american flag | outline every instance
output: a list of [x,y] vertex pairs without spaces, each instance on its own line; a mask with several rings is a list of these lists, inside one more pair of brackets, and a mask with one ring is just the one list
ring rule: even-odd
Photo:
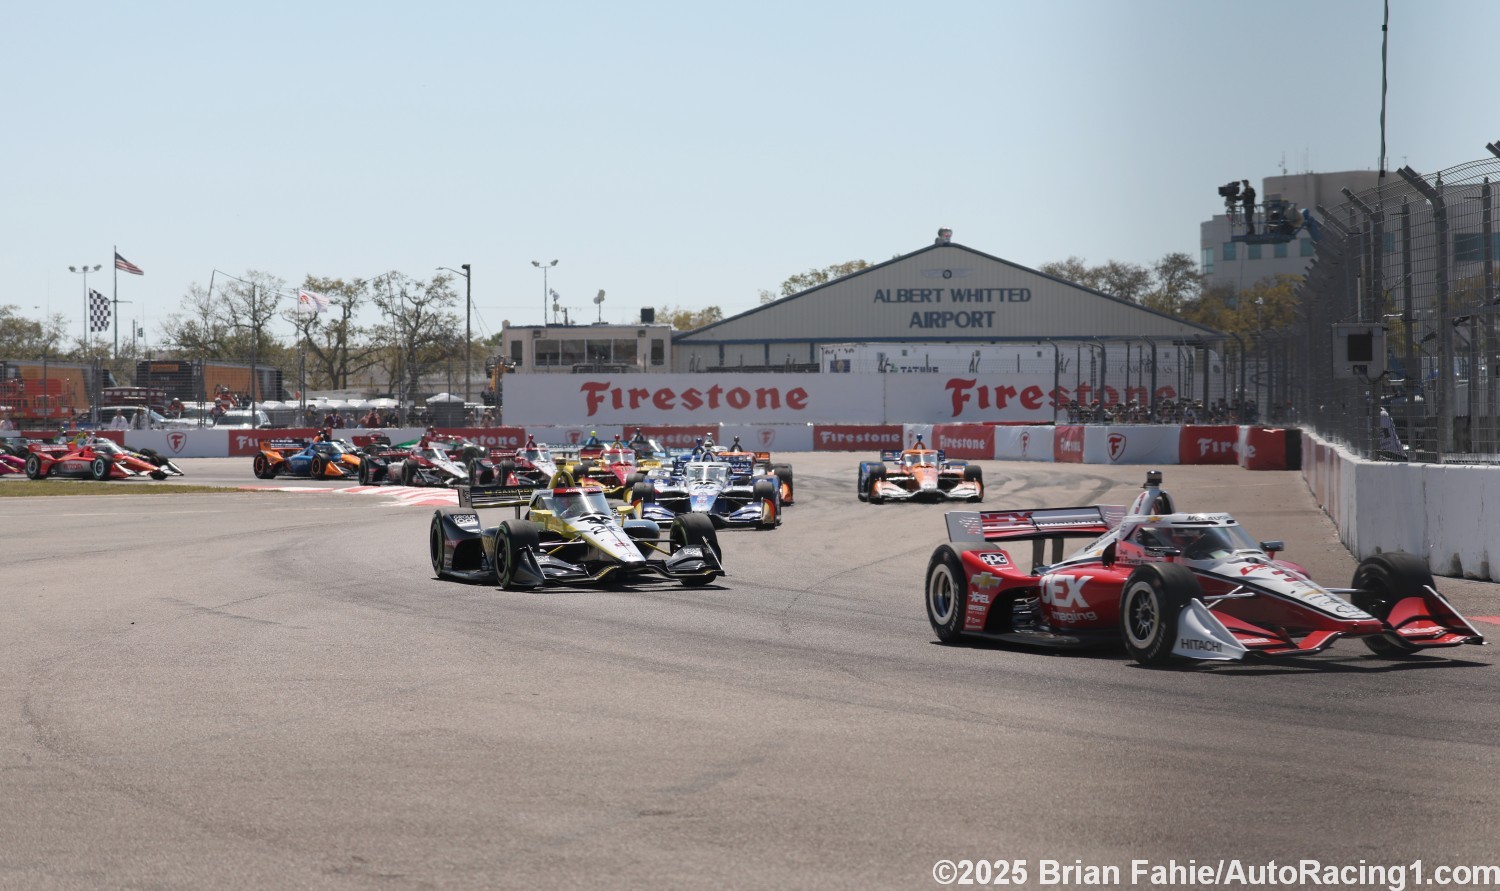
[[115,268],[136,275],[144,275],[143,270],[134,264],[123,258],[117,251],[115,254]]
[[109,329],[111,315],[109,297],[91,288],[89,294],[89,331],[94,332],[103,332]]

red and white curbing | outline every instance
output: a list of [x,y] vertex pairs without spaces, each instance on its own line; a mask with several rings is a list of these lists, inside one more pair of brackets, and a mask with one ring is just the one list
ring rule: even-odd
[[395,486],[357,486],[340,488],[326,487],[295,487],[245,486],[240,489],[247,491],[272,491],[277,492],[358,495],[382,495],[391,498],[386,504],[397,506],[454,506],[458,504],[457,492],[449,489]]

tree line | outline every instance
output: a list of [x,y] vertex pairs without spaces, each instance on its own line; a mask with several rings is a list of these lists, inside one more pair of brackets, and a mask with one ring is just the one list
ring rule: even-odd
[[[372,381],[389,384],[393,392],[415,392],[417,379],[462,361],[464,333],[460,294],[453,275],[442,271],[424,279],[396,272],[374,277],[351,279],[307,276],[295,287],[270,274],[251,270],[242,276],[215,275],[208,286],[192,285],[174,313],[161,323],[152,349],[154,355],[280,367],[292,379],[304,366],[308,389],[347,389]],[[1186,320],[1253,340],[1260,334],[1288,326],[1295,320],[1297,275],[1263,279],[1247,287],[1206,286],[1190,254],[1169,253],[1149,266],[1111,260],[1094,266],[1077,257],[1043,264],[1038,271]],[[22,315],[18,306],[0,304],[0,359],[103,362],[128,380],[137,358],[148,358],[143,344],[127,336],[116,355],[111,333],[86,338],[69,330],[63,315],[37,321]],[[869,261],[853,260],[795,274],[782,281],[778,292],[760,290],[761,303],[769,303],[870,267]],[[720,306],[694,308],[665,306],[658,309],[658,320],[678,330],[690,330],[725,318]],[[295,300],[302,289],[328,297],[329,310],[317,314]],[[480,356],[498,346],[498,335],[473,344]],[[294,331],[291,338],[270,329],[278,322]],[[362,321],[373,307],[377,321]]]

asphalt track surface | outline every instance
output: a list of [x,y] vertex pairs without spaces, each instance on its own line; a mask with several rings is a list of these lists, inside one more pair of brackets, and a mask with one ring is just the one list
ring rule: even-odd
[[[252,493],[4,499],[0,649],[0,888],[937,888],[932,867],[940,859],[1028,860],[1033,888],[1041,859],[1122,868],[1134,859],[1349,864],[1483,865],[1500,862],[1500,680],[1494,647],[1469,647],[1393,663],[1347,641],[1316,657],[1268,664],[1148,670],[1116,651],[1062,655],[997,645],[941,646],[923,615],[921,585],[928,556],[943,538],[942,505],[865,505],[854,500],[855,454],[793,454],[798,498],[779,531],[721,533],[729,575],[714,587],[511,591],[433,580],[426,551],[430,508],[399,505],[386,495]],[[1181,509],[1230,510],[1259,538],[1286,538],[1289,556],[1331,584],[1346,585],[1355,565],[1296,474],[1168,466],[1165,478]],[[983,462],[991,507],[1129,503],[1145,469]],[[255,486],[247,459],[184,460],[188,482]],[[1438,580],[1468,615],[1500,615],[1495,585]]]

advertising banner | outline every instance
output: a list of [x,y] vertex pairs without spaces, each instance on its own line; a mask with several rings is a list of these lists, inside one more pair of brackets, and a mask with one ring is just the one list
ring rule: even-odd
[[656,424],[709,426],[721,423],[764,424],[864,422],[877,423],[883,421],[881,375],[786,374],[517,374],[506,377],[504,415],[509,423],[524,425],[629,425],[648,420]]
[[727,424],[721,426],[715,438],[722,445],[731,445],[735,437],[739,437],[743,449],[749,451],[810,451],[815,449],[813,427],[807,424],[789,425],[757,425]]
[[1286,470],[1288,466],[1287,457],[1287,432],[1284,428],[1240,427],[1241,437],[1238,447],[1239,455],[1239,466],[1249,470]]
[[1084,456],[1085,427],[1076,425],[1060,425],[1054,428],[1053,455],[1053,461],[1060,463],[1083,463]]
[[1054,421],[1054,411],[1049,395],[1053,381],[1051,376],[1018,373],[955,376],[939,374],[889,374],[872,376],[884,382],[886,421],[911,423],[979,423],[1000,421],[1042,423]]
[[1055,428],[1049,424],[1035,426],[1003,426],[995,429],[995,460],[1040,461],[1053,462],[1054,436]]
[[818,424],[813,427],[813,440],[812,449],[818,451],[862,451],[874,453],[883,450],[898,450],[904,447],[902,425],[836,425]]
[[1178,463],[1180,433],[1175,425],[1126,425],[1122,426],[1090,426],[1085,428],[1084,462],[1091,464],[1161,464],[1172,465]]
[[230,456],[227,449],[228,436],[226,431],[215,431],[210,428],[192,428],[194,429],[126,431],[124,446],[135,451],[147,448],[169,458],[221,458]]
[[944,452],[947,458],[992,460],[995,452],[995,439],[996,427],[982,424],[937,424],[932,427],[932,438],[929,442],[930,446]]
[[1179,448],[1179,463],[1193,465],[1234,464],[1238,461],[1239,427],[1231,425],[1183,425],[1181,429]]

